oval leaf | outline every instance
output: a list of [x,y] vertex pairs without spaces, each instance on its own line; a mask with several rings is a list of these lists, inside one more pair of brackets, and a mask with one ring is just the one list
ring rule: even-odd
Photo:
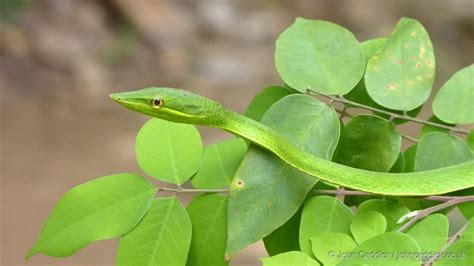
[[257,121],[260,121],[264,114],[270,107],[272,105],[280,99],[292,93],[289,89],[281,86],[269,86],[255,96],[252,101],[247,108],[244,114],[248,117],[253,119]]
[[401,144],[401,135],[395,126],[389,121],[374,115],[360,115],[351,119],[345,128],[340,140],[338,150],[338,162],[342,164],[362,169],[381,172],[388,172],[394,164],[399,156]]
[[195,126],[184,124],[180,124],[158,119],[151,119],[145,123],[138,133],[135,146],[138,165],[147,174],[161,181],[167,182],[180,185],[192,176],[198,169],[200,164],[202,153],[202,145],[200,136]]
[[390,170],[390,172],[395,173],[403,173],[405,169],[405,160],[404,155],[401,151],[395,163]]
[[373,237],[384,233],[387,226],[387,222],[384,216],[380,213],[376,211],[367,211],[360,214],[356,215],[350,225],[350,228],[355,240],[359,243],[362,243],[368,239]]
[[37,253],[43,253],[50,256],[61,257],[70,255],[94,241],[118,237],[133,229],[145,214],[156,191],[155,187],[139,176],[134,174],[123,173],[98,178],[75,187],[64,194],[53,209],[41,231],[38,239],[27,255],[27,259]]
[[276,68],[283,80],[291,87],[301,92],[305,92],[308,87],[321,93],[342,95],[354,88],[361,78],[365,69],[364,55],[359,43],[351,32],[340,26],[326,21],[297,18],[295,22],[286,30],[280,35],[276,42],[275,60]]
[[120,241],[116,261],[116,265],[185,265],[187,259],[191,238],[191,223],[188,214],[177,198],[172,197],[154,199],[147,214],[135,229],[126,235]]
[[350,254],[354,254],[354,256],[349,255],[338,264],[342,266],[352,266],[357,265],[378,266],[382,265],[387,266],[419,266],[421,262],[417,256],[412,255],[420,252],[420,248],[413,238],[406,234],[395,232],[388,233],[376,236],[366,241],[351,251]]
[[206,266],[211,265],[215,266],[228,264],[224,259],[224,255],[226,246],[227,228],[227,198],[218,194],[204,194],[194,198],[188,206],[187,210],[191,220],[192,226],[192,239],[187,264],[197,266],[201,265]]
[[243,140],[239,138],[235,138],[205,147],[200,168],[196,174],[192,179],[192,185],[196,188],[210,188],[208,189],[217,188],[221,188],[229,186],[235,173],[241,162],[247,150],[247,146]]
[[416,108],[423,104],[429,97],[434,79],[435,69],[435,60],[432,45],[428,34],[421,24],[414,19],[402,18],[397,24],[395,29],[382,50],[372,57],[368,63],[365,75],[365,82],[368,93],[374,101],[383,106],[391,109],[408,111]]
[[416,224],[407,231],[407,234],[413,237],[418,243],[422,252],[431,252],[440,250],[446,243],[448,236],[449,222],[445,215],[441,214],[434,214],[428,216]]
[[473,64],[455,73],[442,87],[437,94],[433,102],[433,111],[435,115],[445,122],[453,124],[465,124],[474,123],[474,64]]
[[387,232],[395,229],[401,226],[396,223],[401,217],[410,212],[408,208],[401,204],[393,201],[378,199],[372,199],[364,202],[359,205],[357,211],[357,215],[361,215],[366,212],[371,211],[376,211],[382,214],[385,218],[387,222]]
[[270,256],[274,256],[278,254],[290,251],[300,251],[299,242],[299,230],[302,208],[300,208],[297,213],[290,218],[285,224],[278,228],[269,235],[264,238],[263,239],[266,251]]
[[351,237],[345,234],[339,233],[329,233],[331,234],[326,234],[316,237],[310,238],[312,246],[313,253],[317,259],[321,262],[326,266],[332,265],[336,265],[342,258],[335,256],[338,254],[345,253],[349,252],[357,246],[357,245]]
[[474,241],[464,240],[458,240],[448,248],[440,258],[433,263],[433,266],[470,266],[474,265]]
[[[313,177],[305,174],[287,164],[271,153],[255,145],[251,145],[235,176],[230,189],[228,205],[228,235],[226,255],[229,257],[248,245],[255,242],[269,234],[289,220],[297,212],[308,192],[318,180]],[[268,125],[306,151],[326,159],[330,159],[336,146],[339,133],[339,121],[333,107],[318,101],[306,95],[295,94],[286,96],[276,103],[267,111],[262,119],[262,123]]]
[[330,233],[341,233],[350,235],[350,224],[353,217],[352,210],[336,198],[327,196],[318,196],[312,198],[305,203],[301,219],[299,237],[300,247],[302,251],[311,256],[313,256],[310,240],[308,239]]
[[457,164],[468,161],[472,159],[472,154],[469,147],[464,140],[458,137],[438,132],[433,132],[425,135],[421,138],[417,148],[414,169],[416,171],[425,171],[444,167]]
[[296,251],[293,251],[284,253],[268,258],[261,258],[261,262],[262,261],[264,266],[284,266],[282,265],[289,266],[316,266],[320,265],[319,263],[304,253],[302,252]]

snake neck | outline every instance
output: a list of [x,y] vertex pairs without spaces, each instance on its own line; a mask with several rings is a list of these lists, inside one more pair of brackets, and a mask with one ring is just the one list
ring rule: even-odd
[[274,153],[281,158],[289,158],[293,152],[300,149],[297,146],[282,136],[273,129],[259,122],[244,116],[240,114],[229,110],[225,110],[226,114],[224,115],[225,119],[221,121],[221,123],[215,126],[233,134],[247,139],[253,143],[266,149]]

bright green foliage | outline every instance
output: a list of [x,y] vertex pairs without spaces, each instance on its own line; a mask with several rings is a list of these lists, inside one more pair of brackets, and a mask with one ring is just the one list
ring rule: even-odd
[[[355,88],[351,90],[348,94],[344,95],[344,98],[367,106],[379,108],[382,107],[372,100],[368,94],[365,85],[365,78],[362,78]],[[379,39],[374,39],[362,42],[361,46],[364,52],[366,65],[374,54],[378,51],[383,48],[386,42],[387,38],[377,38]]]
[[419,245],[422,252],[430,252],[440,250],[446,243],[448,236],[449,222],[446,216],[442,214],[434,214],[427,217],[416,224],[407,231],[407,234],[411,236],[416,240]]
[[467,140],[466,140],[473,154],[474,152],[474,128],[473,131],[472,129],[468,135]]
[[307,255],[305,253],[297,251],[291,251],[289,252],[284,253],[268,258],[262,258],[261,261],[262,261],[264,266],[316,266],[320,265],[318,262]]
[[[474,202],[467,202],[465,203],[459,204],[457,207],[466,219],[468,220],[474,217]],[[469,188],[455,193],[458,195],[461,196],[470,196],[474,195],[474,188]]]
[[474,241],[474,218],[471,218],[468,222],[466,228],[461,235],[460,238],[462,240]]
[[199,133],[195,127],[191,125],[180,124],[158,119],[150,119],[140,130],[136,139],[136,149],[137,161],[140,167],[144,172],[158,180],[175,184],[182,184],[192,176],[198,169],[200,164],[202,152],[202,143]]
[[215,266],[228,264],[224,259],[224,255],[226,246],[227,228],[227,198],[222,195],[216,194],[204,194],[198,196],[192,200],[187,209],[192,225],[192,236],[187,265],[200,266],[206,266],[211,265]]
[[280,86],[269,86],[256,95],[248,106],[244,114],[248,117],[253,119],[259,122],[263,116],[268,109],[276,102],[283,97],[293,93],[290,89]]
[[411,146],[407,149],[406,149],[404,153],[405,163],[405,167],[404,172],[414,172],[415,161],[416,153],[418,145],[415,145]]
[[365,82],[368,93],[375,102],[385,107],[396,110],[404,110],[408,111],[416,108],[424,103],[429,97],[434,79],[435,69],[435,60],[432,45],[428,34],[421,24],[414,19],[406,18],[402,18],[398,23],[394,31],[387,41],[384,47],[372,57],[368,63],[365,76]]
[[352,210],[336,198],[327,196],[318,196],[312,198],[305,203],[301,219],[299,237],[300,247],[302,251],[311,256],[313,256],[310,240],[310,238],[316,237],[330,233],[342,233],[350,235],[350,226],[353,216]]
[[312,250],[315,257],[325,266],[329,266],[336,265],[341,259],[339,254],[349,252],[357,246],[357,245],[351,237],[346,234],[338,233],[328,233],[330,234],[319,235],[321,236],[310,238],[312,246]]
[[[303,173],[287,164],[269,152],[256,146],[251,145],[235,176],[229,195],[228,210],[228,238],[226,254],[231,256],[241,249],[269,234],[289,220],[298,209],[309,191],[317,181],[315,178]],[[277,102],[267,111],[262,119],[263,123],[273,128],[303,149],[311,153],[326,159],[330,159],[336,146],[339,133],[339,121],[333,108],[308,96],[302,95],[288,95]]]
[[357,215],[360,215],[366,212],[371,211],[376,211],[382,214],[385,218],[387,222],[387,227],[386,231],[388,232],[394,230],[400,226],[396,224],[399,219],[410,211],[407,207],[399,203],[393,201],[381,199],[372,199],[365,201],[359,205],[357,211]]
[[380,213],[376,211],[366,211],[356,215],[350,225],[350,229],[354,238],[359,244],[375,236],[385,233],[387,226],[387,222],[384,216]]
[[423,136],[420,140],[416,153],[414,171],[423,171],[440,168],[465,162],[471,160],[473,155],[472,154],[469,147],[464,140],[459,137],[437,132],[433,132]]
[[116,261],[116,265],[177,265],[175,266],[185,265],[188,255],[191,238],[191,223],[188,214],[176,197],[162,197],[154,199],[147,214],[135,229],[126,235],[120,241]]
[[[430,126],[432,125],[425,125],[427,124],[423,125],[420,131],[420,137],[428,133],[435,132],[439,132],[449,134],[449,129],[442,128],[438,127]],[[452,127],[456,125],[446,123],[440,120],[435,116],[433,114],[428,120],[428,121],[443,125],[449,126]]]
[[474,63],[469,66],[460,70],[442,86],[433,102],[433,111],[435,115],[445,122],[453,124],[465,124],[474,123]]
[[302,209],[301,207],[285,224],[275,230],[269,235],[263,238],[264,243],[267,253],[271,256],[290,251],[296,251],[300,250],[299,243],[299,229],[301,217]]
[[445,250],[445,254],[452,254],[452,256],[443,256],[434,262],[433,266],[470,266],[474,265],[474,241],[464,240],[459,240],[447,248],[446,252]]
[[41,253],[56,257],[69,256],[94,241],[118,237],[133,229],[145,214],[156,191],[155,187],[138,175],[123,173],[98,178],[78,186],[65,193],[58,202],[45,223],[35,244],[28,253],[27,258],[37,253]]
[[340,26],[326,21],[298,18],[291,26],[280,35],[276,42],[275,59],[276,68],[284,82],[298,91],[303,92],[309,87],[313,90],[323,93],[341,95],[345,94],[355,87],[362,77],[365,65],[363,52],[358,42],[351,32]]
[[360,115],[351,119],[345,128],[340,140],[338,158],[339,163],[358,168],[381,172],[388,172],[395,163],[400,153],[401,141],[401,135],[395,126],[390,122],[377,116],[371,115]]
[[391,168],[389,172],[396,173],[403,173],[405,169],[405,160],[404,155],[401,151],[395,163]]
[[343,266],[365,265],[370,266],[378,266],[382,265],[387,266],[419,266],[421,262],[417,258],[408,256],[407,254],[421,251],[417,243],[413,238],[406,234],[395,232],[388,233],[376,236],[366,241],[352,250],[353,254],[356,254],[355,257],[347,257],[350,259],[345,259],[338,265]]
[[243,140],[239,138],[235,138],[205,147],[201,163],[201,166],[196,174],[192,179],[192,183],[195,188],[221,188],[229,186],[235,173],[241,162],[247,150],[247,146]]

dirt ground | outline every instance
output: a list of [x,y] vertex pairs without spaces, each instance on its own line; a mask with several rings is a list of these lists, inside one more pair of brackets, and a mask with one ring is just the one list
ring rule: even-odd
[[[473,0],[435,1],[312,1],[308,0],[292,1],[211,1],[93,0],[73,1],[51,0],[21,0],[9,5],[0,6],[0,126],[1,229],[0,256],[1,265],[113,265],[118,240],[110,240],[94,243],[70,257],[60,259],[37,255],[26,263],[23,258],[35,240],[45,219],[61,195],[72,187],[97,177],[119,172],[141,172],[135,163],[134,144],[135,135],[147,117],[124,110],[107,97],[110,92],[135,89],[155,85],[184,88],[220,101],[231,109],[242,112],[255,94],[266,85],[281,83],[273,65],[274,42],[280,32],[290,25],[296,16],[329,20],[347,27],[361,40],[388,35],[399,18],[403,16],[413,17],[421,21],[431,35],[437,57],[436,89],[456,70],[473,62],[474,50],[474,4]],[[267,256],[261,242],[247,248],[234,258],[232,265],[258,265],[258,258]],[[212,143],[230,136],[217,130],[200,129],[205,143]],[[407,132],[415,133],[417,128],[407,124]],[[426,117],[429,108],[421,115]]]

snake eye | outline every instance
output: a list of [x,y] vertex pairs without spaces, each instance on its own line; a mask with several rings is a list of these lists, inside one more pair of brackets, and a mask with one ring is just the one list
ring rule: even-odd
[[159,97],[157,97],[151,100],[151,104],[152,108],[158,109],[162,107],[164,104],[164,100]]

